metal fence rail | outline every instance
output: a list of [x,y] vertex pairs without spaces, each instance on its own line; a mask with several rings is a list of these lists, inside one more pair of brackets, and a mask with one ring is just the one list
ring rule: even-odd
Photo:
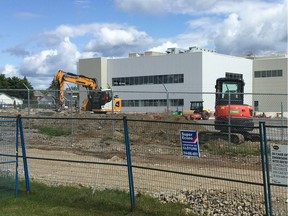
[[15,196],[17,189],[17,173],[18,175],[17,168],[17,164],[18,162],[15,153],[17,148],[16,143],[16,119],[8,118],[1,118],[0,121],[0,146],[1,150],[0,155],[0,196],[1,198],[9,196]]
[[[123,100],[122,106],[122,111],[126,113],[145,112],[152,113],[158,113],[189,110],[190,105],[190,101],[204,101],[204,107],[209,108],[213,113],[215,106],[215,92],[189,92],[184,90],[182,91],[172,91],[168,88],[160,88],[159,91],[134,91],[113,91],[113,95],[118,96]],[[7,97],[0,100],[0,110],[8,114],[12,112],[17,112],[27,116],[33,115],[42,116],[55,109],[56,102],[55,97],[59,91],[26,89],[1,89],[1,92],[7,94]],[[287,93],[271,94],[273,93],[250,93],[243,93],[244,97],[244,103],[252,106],[253,108],[255,117],[263,117],[267,118],[280,119],[284,117],[288,117],[287,99],[288,97]],[[65,114],[68,114],[75,117],[79,112],[83,99],[87,97],[87,91],[66,89],[64,93],[65,97],[63,110]],[[12,98],[14,97],[18,98],[17,100]]]
[[[27,151],[29,161],[30,173],[32,179],[54,185],[63,184],[67,184],[87,186],[96,189],[110,188],[128,190],[127,175],[127,171],[125,157],[125,146],[123,134],[116,131],[120,121],[116,119],[88,118],[46,118],[36,117],[34,118],[25,118]],[[115,132],[111,132],[114,127]],[[30,130],[28,127],[30,121]]]
[[27,165],[25,144],[24,139],[22,123],[20,116],[5,116],[7,117],[0,116],[0,197],[14,196],[18,196],[18,176],[19,156],[19,152],[21,152],[23,160],[23,173],[25,181],[26,188],[26,192],[30,192],[30,185]]

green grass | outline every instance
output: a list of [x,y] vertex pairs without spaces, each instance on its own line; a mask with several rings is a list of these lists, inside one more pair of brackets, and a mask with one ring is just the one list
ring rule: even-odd
[[222,146],[210,144],[204,144],[202,148],[209,152],[221,155],[237,155],[237,156],[241,155],[245,156],[249,155],[254,156],[260,156],[261,154],[261,152],[260,147],[251,146],[247,145],[224,145]]
[[0,208],[1,216],[72,216],[93,216],[97,215],[104,216],[119,216],[123,215],[132,216],[176,216],[184,215],[183,210],[187,206],[180,204],[162,204],[157,200],[151,197],[143,195],[138,195],[136,198],[136,208],[131,212],[129,194],[125,192],[112,190],[95,191],[94,194],[92,189],[83,187],[82,188],[58,186],[56,187],[49,187],[43,184],[32,182],[32,191],[28,194],[22,191],[17,198],[14,197],[0,198]]
[[58,127],[54,127],[44,126],[45,127],[40,127],[39,130],[40,133],[45,134],[51,136],[64,136],[71,135],[71,130],[63,128]]

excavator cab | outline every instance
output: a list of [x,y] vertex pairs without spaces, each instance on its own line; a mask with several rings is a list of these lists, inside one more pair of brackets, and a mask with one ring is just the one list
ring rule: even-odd
[[111,101],[112,99],[112,92],[108,90],[105,91],[96,89],[97,90],[90,90],[88,93],[88,102],[86,106],[86,110],[101,110],[102,106]]
[[88,93],[88,99],[84,99],[82,103],[81,110],[84,111],[91,111],[95,113],[100,113],[105,114],[105,113],[114,111],[115,112],[120,112],[122,109],[122,101],[117,95],[113,97],[112,90],[110,89],[103,89],[99,90],[90,90]]
[[216,84],[215,89],[216,87],[215,116],[215,129],[222,131],[227,131],[228,129],[227,125],[230,124],[234,126],[231,127],[231,131],[238,132],[250,131],[253,130],[254,123],[252,118],[253,114],[253,110],[251,106],[244,103],[244,88],[245,82],[241,79],[234,78],[230,78],[224,77],[226,78],[220,78],[216,80]]
[[194,112],[199,113],[203,112],[203,101],[191,101],[190,104],[190,110],[194,110]]
[[242,105],[244,102],[243,95],[245,82],[241,79],[229,78],[219,78],[218,80],[217,78],[215,89],[216,87],[216,101],[215,105],[221,105],[234,104],[238,104]]

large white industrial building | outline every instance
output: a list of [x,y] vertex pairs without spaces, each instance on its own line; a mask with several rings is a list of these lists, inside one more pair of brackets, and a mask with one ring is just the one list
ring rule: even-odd
[[[277,85],[277,89],[276,93],[286,94],[285,108],[287,111],[287,56],[280,59],[281,65],[277,60],[274,64],[257,59],[238,57],[220,54],[213,51],[194,47],[185,50],[176,48],[168,49],[166,53],[146,52],[143,54],[131,54],[126,58],[111,59],[102,57],[101,58],[79,59],[78,73],[90,77],[95,77],[98,81],[98,85],[104,88],[111,87],[114,93],[118,95],[123,100],[123,112],[160,112],[168,109],[173,111],[177,109],[189,109],[190,105],[190,101],[200,100],[204,100],[204,106],[214,110],[215,96],[214,97],[216,79],[222,77],[236,77],[243,78],[245,82],[245,92],[250,93],[245,98],[245,103],[255,106],[260,112],[261,108],[269,109],[261,97],[252,96],[252,92],[263,93],[273,93],[272,84],[267,85],[261,82],[262,78],[258,78],[259,71],[270,70],[273,75],[276,69],[278,76],[265,77],[268,84],[270,79],[283,87]],[[272,111],[278,112],[278,108],[274,107]],[[80,100],[86,96],[81,93]]]

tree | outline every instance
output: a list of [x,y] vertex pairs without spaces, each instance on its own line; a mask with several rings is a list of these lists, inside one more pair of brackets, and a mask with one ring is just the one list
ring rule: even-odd
[[9,84],[7,79],[6,79],[4,74],[1,74],[0,77],[0,89],[8,89]]
[[22,79],[21,79],[18,77],[10,77],[6,78],[4,74],[1,74],[0,77],[0,86],[1,92],[6,94],[12,97],[16,97],[22,99],[27,99],[28,97],[28,91],[25,85],[29,88],[30,98],[31,99],[33,99],[34,95],[34,90],[31,84],[26,77],[26,76]]

